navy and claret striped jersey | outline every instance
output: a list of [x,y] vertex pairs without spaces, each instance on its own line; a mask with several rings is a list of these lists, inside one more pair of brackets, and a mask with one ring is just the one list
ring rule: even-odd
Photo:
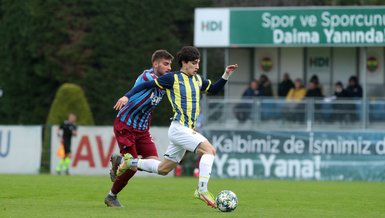
[[162,89],[166,89],[167,95],[170,102],[172,106],[174,114],[173,120],[179,121],[182,125],[192,128],[194,128],[198,117],[200,112],[200,99],[201,91],[207,92],[211,85],[211,81],[204,79],[198,74],[193,76],[189,76],[179,71],[178,72],[170,73],[155,80],[157,86]]
[[[120,120],[125,123],[129,126],[135,129],[142,130],[148,130],[150,125],[153,110],[159,103],[164,95],[165,95],[165,91],[157,87],[153,87],[146,89],[142,90],[131,97],[127,103],[119,112],[117,116]],[[137,79],[134,86],[135,87],[139,85],[148,81],[152,81],[157,78],[157,76],[152,68],[151,69],[145,70]]]

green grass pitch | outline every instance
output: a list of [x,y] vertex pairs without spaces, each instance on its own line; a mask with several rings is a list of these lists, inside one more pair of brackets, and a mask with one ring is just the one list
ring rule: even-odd
[[119,194],[119,200],[126,207],[122,208],[107,208],[102,201],[112,185],[108,177],[90,176],[14,175],[0,175],[0,217],[20,217],[24,218],[39,217],[166,217],[318,217],[385,217],[385,183],[377,182],[332,182],[298,181],[230,179],[211,179],[209,187],[214,194],[224,189],[230,189],[237,194],[239,201],[238,207],[234,212],[224,213],[206,206],[200,201],[192,198],[193,192],[197,182],[197,178],[135,178],[131,180],[126,188]]

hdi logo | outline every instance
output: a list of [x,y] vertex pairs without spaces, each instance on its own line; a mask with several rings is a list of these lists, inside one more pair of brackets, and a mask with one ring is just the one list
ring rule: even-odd
[[[6,157],[9,153],[10,149],[11,137],[11,132],[12,131],[8,130],[8,134],[4,134],[2,133],[4,132],[0,131],[0,157]],[[4,137],[2,136],[4,135]]]
[[202,21],[201,26],[201,30],[204,31],[221,31],[222,29],[222,21]]
[[329,58],[327,57],[313,57],[309,59],[309,63],[310,67],[329,67]]

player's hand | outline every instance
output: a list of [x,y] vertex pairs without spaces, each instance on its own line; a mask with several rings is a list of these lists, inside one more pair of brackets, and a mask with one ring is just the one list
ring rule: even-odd
[[225,73],[224,73],[227,78],[231,76],[231,75],[238,67],[238,65],[236,64],[232,64],[234,65],[228,65],[225,70]]
[[128,101],[129,99],[125,96],[122,97],[118,100],[113,108],[116,110],[120,110]]

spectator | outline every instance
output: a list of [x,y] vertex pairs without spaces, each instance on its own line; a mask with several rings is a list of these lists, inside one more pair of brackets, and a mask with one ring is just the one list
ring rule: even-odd
[[283,80],[279,83],[278,88],[278,96],[281,97],[286,97],[288,93],[294,86],[294,84],[290,77],[288,73],[286,71],[283,76]]
[[296,79],[293,88],[291,88],[286,97],[286,100],[289,101],[299,102],[305,97],[306,93],[306,91],[304,87],[303,88],[302,80],[300,79]]
[[350,113],[349,108],[350,110],[350,106],[346,104],[346,102],[339,103],[338,101],[344,100],[345,99],[350,96],[348,91],[344,89],[342,82],[337,82],[335,85],[335,90],[333,98],[337,101],[337,102],[333,104],[334,115],[335,119],[336,120],[340,121],[347,120]]
[[[260,107],[260,112],[261,120],[263,121],[273,119],[275,118],[277,114],[277,113],[273,111],[276,110],[277,106],[273,103],[264,101],[262,101]],[[261,93],[261,96],[272,97],[273,95],[272,83],[266,75],[262,75],[260,76],[259,85],[259,89]]]
[[306,91],[304,87],[303,88],[302,80],[300,79],[296,79],[294,84],[294,88],[290,89],[286,97],[287,104],[285,106],[285,115],[288,120],[299,121],[304,118],[304,104],[300,103],[303,99],[305,97]]
[[323,97],[323,95],[320,87],[319,86],[319,82],[318,84],[317,80],[311,80],[309,84],[308,88],[306,92],[306,97]]
[[[310,80],[310,82],[308,88],[306,92],[306,97],[309,98],[313,98],[315,99],[323,97],[322,91],[320,87],[318,78],[315,74]],[[316,101],[315,103],[314,101],[314,118],[317,120],[322,120],[322,117],[320,112],[323,105],[323,104]]]
[[262,75],[260,76],[259,85],[259,91],[261,92],[261,96],[273,96],[272,84],[271,83],[269,79],[266,75]]
[[312,76],[309,81],[310,82],[316,82],[314,83],[319,84],[319,79],[317,75],[312,75]]
[[362,88],[359,84],[358,79],[356,76],[351,76],[349,79],[349,84],[347,88],[347,90],[349,93],[350,97],[358,98],[362,98],[363,94]]
[[[240,122],[244,122],[249,118],[252,108],[251,110],[252,106],[250,103],[243,102],[236,105],[235,104],[234,111],[235,116]],[[255,80],[255,79],[250,82],[249,86],[244,92],[242,96],[242,99],[250,99],[254,97],[261,96],[263,91],[259,89],[259,85],[258,80]]]
[[259,87],[258,80],[255,79],[251,81],[248,88],[245,90],[242,96],[244,97],[242,98],[248,98],[257,96],[261,96],[263,92],[263,90],[261,91],[260,92]]
[[335,89],[334,96],[337,98],[335,99],[344,98],[350,97],[350,95],[348,91],[344,89],[342,82],[337,82],[335,85]]
[[[351,76],[349,79],[349,84],[346,90],[348,91],[350,97],[353,98],[358,99],[363,97],[363,91],[361,85],[360,85],[357,77],[355,76]],[[354,111],[350,117],[351,119],[351,121],[356,121],[361,119],[360,113],[361,115],[362,106],[359,102],[355,102],[350,104],[349,109],[352,111]]]

